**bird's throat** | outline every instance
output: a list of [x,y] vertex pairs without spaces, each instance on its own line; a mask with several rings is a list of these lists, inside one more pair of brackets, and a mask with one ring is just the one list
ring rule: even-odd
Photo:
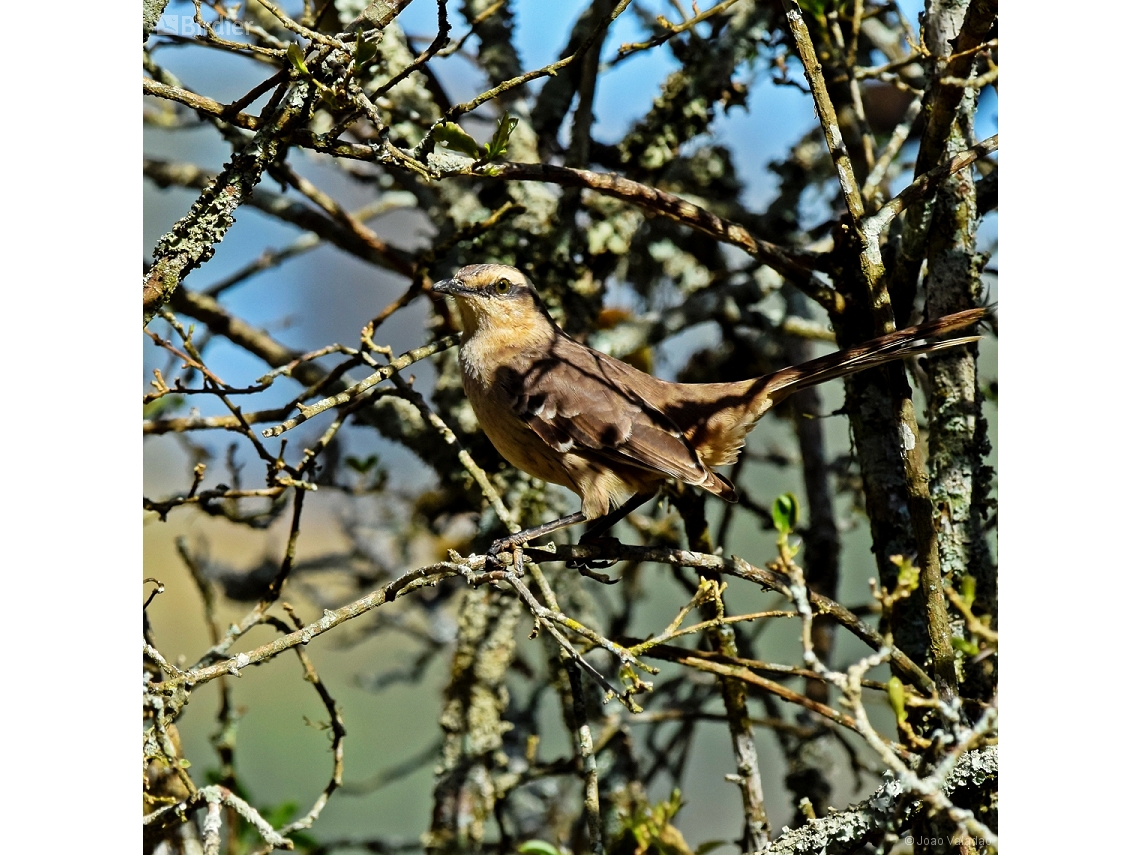
[[511,364],[522,354],[535,355],[549,349],[559,332],[546,317],[529,307],[499,304],[484,306],[461,300],[459,306],[463,328],[463,340],[460,357],[464,373],[485,387],[489,386],[500,369]]

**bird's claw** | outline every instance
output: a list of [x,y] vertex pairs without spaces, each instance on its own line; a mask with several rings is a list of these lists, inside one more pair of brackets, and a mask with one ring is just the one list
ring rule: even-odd
[[[514,553],[518,546],[510,537],[497,539],[493,542],[488,550],[487,555],[489,561],[495,563],[505,565],[513,563]],[[504,560],[505,555],[508,560]]]
[[[583,575],[605,584],[616,584],[619,580],[593,571],[606,569],[615,565],[619,559],[615,558],[582,558],[568,560],[566,564],[568,568],[574,569]],[[603,547],[618,547],[620,543],[617,538],[605,535],[600,535],[595,537],[583,536],[578,545],[583,545]]]
[[576,570],[580,575],[588,577],[603,584],[612,585],[619,583],[621,578],[611,577],[596,571],[612,566],[617,561],[602,559],[591,560],[583,559],[581,560],[573,560],[566,562],[568,568]]

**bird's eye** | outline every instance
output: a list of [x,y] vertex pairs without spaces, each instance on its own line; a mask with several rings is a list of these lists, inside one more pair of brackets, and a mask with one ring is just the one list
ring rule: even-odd
[[497,294],[501,295],[505,295],[509,293],[512,287],[512,283],[507,278],[502,278],[495,283],[494,288]]

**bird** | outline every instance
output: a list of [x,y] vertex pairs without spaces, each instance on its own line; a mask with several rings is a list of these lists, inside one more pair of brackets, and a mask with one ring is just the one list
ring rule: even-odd
[[472,264],[461,268],[450,278],[434,283],[430,291],[456,299],[461,327],[459,358],[463,388],[481,428],[497,451],[512,465],[536,478],[568,488],[580,497],[582,510],[494,541],[488,553],[492,556],[573,524],[588,522],[582,541],[595,539],[634,509],[654,496],[668,478],[698,487],[731,503],[738,499],[733,483],[714,469],[736,462],[749,432],[773,406],[803,388],[909,356],[943,350],[977,341],[977,334],[940,340],[934,337],[969,327],[987,316],[984,308],[962,311],[754,379],[715,383],[675,383],[658,378],[575,340],[555,324],[531,281],[519,269],[503,264]]

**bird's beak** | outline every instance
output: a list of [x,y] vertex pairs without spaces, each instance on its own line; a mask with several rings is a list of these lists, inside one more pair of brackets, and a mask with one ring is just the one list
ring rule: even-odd
[[449,279],[434,283],[431,289],[433,293],[448,295],[456,295],[466,290],[457,279]]

